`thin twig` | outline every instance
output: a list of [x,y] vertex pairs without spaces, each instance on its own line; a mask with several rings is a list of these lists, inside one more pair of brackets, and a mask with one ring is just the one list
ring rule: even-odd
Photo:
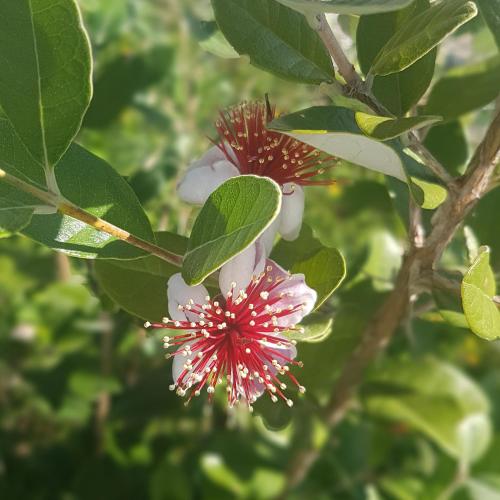
[[140,238],[86,211],[61,197],[49,191],[44,190],[30,184],[0,169],[0,179],[22,191],[31,195],[48,205],[54,207],[61,213],[83,222],[93,227],[98,230],[108,234],[163,260],[180,267],[182,264],[182,257],[166,250],[154,244]]
[[314,16],[310,21],[322,40],[338,69],[339,73],[349,85],[351,87],[360,89],[363,84],[363,81],[357,73],[354,67],[349,61],[327,22],[325,14],[321,13]]

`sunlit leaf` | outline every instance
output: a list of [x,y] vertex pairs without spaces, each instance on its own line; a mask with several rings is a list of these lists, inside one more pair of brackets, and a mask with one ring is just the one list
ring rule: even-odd
[[[400,72],[384,76],[376,76],[373,81],[372,90],[375,97],[391,112],[398,116],[402,116],[416,104],[428,88],[433,76],[437,49],[435,48],[411,66]],[[391,37],[407,20],[428,9],[430,5],[429,0],[416,0],[405,9],[381,14],[362,16],[359,21],[356,33],[356,48],[359,62],[362,72],[367,74],[376,56]]]
[[193,227],[183,265],[182,274],[187,284],[194,285],[201,283],[207,276],[250,245],[271,223],[277,216],[281,207],[281,191],[279,186],[269,178],[247,175],[236,177],[228,180],[212,193],[198,215]]
[[410,4],[414,0],[276,0],[281,3],[298,11],[304,13],[315,13],[319,12],[357,15],[372,14],[391,11],[401,9]]
[[479,336],[488,340],[493,340],[500,337],[500,310],[493,300],[496,293],[496,287],[495,278],[489,263],[489,258],[490,252],[488,247],[481,247],[478,256],[465,275],[462,284],[462,303],[466,318],[472,331]]
[[373,115],[361,112],[356,112],[355,115],[356,122],[363,133],[370,137],[379,140],[385,140],[397,137],[408,131],[428,126],[438,122],[442,119],[437,116],[420,116],[397,118],[392,118]]
[[76,2],[72,0],[0,0],[0,58],[3,62],[0,77],[0,104],[23,144],[42,168],[48,169],[57,163],[78,131],[85,111],[89,103],[91,94],[91,66],[89,42],[83,28]]
[[405,22],[389,40],[381,50],[375,59],[370,70],[371,75],[386,75],[400,71],[410,66],[430,51],[443,39],[477,14],[477,8],[473,2],[462,0],[449,0],[435,5]]
[[251,64],[284,78],[307,83],[319,83],[333,80],[334,70],[329,56],[317,33],[309,25],[303,16],[273,0],[212,0],[216,19],[220,29],[229,42],[240,55],[249,55]]
[[[154,242],[154,236],[148,219],[132,189],[122,177],[106,162],[82,148],[73,144],[55,168],[56,179],[63,195],[70,201],[94,215],[116,225],[142,239]],[[134,258],[145,255],[143,251],[132,246],[71,217],[59,213],[51,215],[33,215],[30,225],[23,229],[23,234],[49,247],[79,258]]]

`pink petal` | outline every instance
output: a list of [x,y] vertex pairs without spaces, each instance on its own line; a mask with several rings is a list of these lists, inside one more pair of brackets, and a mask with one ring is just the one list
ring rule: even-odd
[[316,291],[307,285],[303,274],[295,274],[291,275],[288,273],[272,260],[268,259],[266,262],[268,276],[274,280],[281,278],[283,280],[276,288],[271,291],[271,298],[280,296],[280,300],[273,305],[274,308],[279,308],[284,309],[297,306],[302,304],[302,308],[291,314],[278,319],[278,325],[287,327],[298,323],[313,310],[317,297]]

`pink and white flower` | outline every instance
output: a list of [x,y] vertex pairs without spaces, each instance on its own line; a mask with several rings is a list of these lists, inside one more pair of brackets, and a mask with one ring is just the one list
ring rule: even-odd
[[248,281],[232,282],[228,290],[212,299],[203,285],[191,287],[186,285],[179,273],[171,277],[168,284],[168,298],[170,318],[164,318],[163,323],[146,323],[146,327],[163,328],[178,330],[181,334],[171,337],[164,337],[164,348],[176,347],[175,351],[168,355],[173,358],[173,383],[170,388],[182,396],[188,396],[188,403],[193,396],[199,396],[202,390],[206,390],[211,401],[217,385],[225,382],[229,407],[243,399],[252,410],[252,404],[266,391],[274,402],[282,398],[290,407],[294,403],[284,392],[287,387],[283,379],[288,379],[301,393],[305,391],[290,370],[290,366],[302,366],[295,358],[297,353],[294,341],[287,338],[283,332],[301,329],[296,325],[313,309],[317,296],[316,292],[307,286],[302,274],[291,275],[271,260],[266,260],[264,270],[253,275]]
[[219,141],[200,159],[192,164],[178,185],[178,193],[181,199],[189,203],[202,205],[213,191],[231,177],[248,174],[269,177],[281,186],[283,195],[281,212],[261,237],[268,256],[277,232],[286,240],[295,240],[300,233],[304,209],[304,193],[303,186],[331,184],[331,180],[318,178],[325,170],[333,167],[336,162],[334,158],[320,152],[308,145],[278,132],[267,130],[266,126],[275,116],[275,108],[266,103],[254,102],[241,104],[222,113],[215,124],[219,135]]

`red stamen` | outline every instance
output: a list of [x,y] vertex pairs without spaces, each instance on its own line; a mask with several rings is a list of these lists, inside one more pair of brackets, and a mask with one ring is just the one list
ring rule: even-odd
[[[284,331],[301,330],[294,325],[280,326],[280,320],[296,313],[304,306],[286,293],[280,293],[280,286],[286,281],[282,277],[271,279],[265,272],[254,278],[245,290],[234,296],[234,286],[225,299],[212,301],[207,298],[206,304],[196,304],[191,301],[184,306],[178,306],[194,321],[175,321],[167,318],[161,323],[146,323],[145,327],[164,328],[186,332],[173,337],[164,337],[164,347],[176,346],[177,350],[169,354],[168,357],[180,356],[185,358],[183,369],[172,387],[180,396],[188,395],[188,401],[199,394],[205,386],[211,401],[216,386],[226,379],[228,404],[232,406],[241,399],[245,399],[249,407],[263,392],[267,392],[273,401],[283,399],[290,407],[294,403],[282,393],[286,386],[277,376],[286,376],[302,392],[306,391],[289,371],[289,366],[303,366],[294,360],[290,351],[295,342],[281,335]],[[268,267],[265,271],[271,271],[273,267]],[[279,301],[281,308],[275,307]]]
[[216,121],[215,125],[218,131],[220,143],[216,143],[228,160],[234,164],[242,174],[251,174],[270,177],[279,184],[292,183],[300,185],[325,185],[334,184],[334,180],[313,178],[336,166],[337,161],[334,157],[327,155],[304,143],[284,134],[266,129],[266,124],[274,119],[276,111],[274,106],[259,102],[241,104],[220,113],[220,119]]

